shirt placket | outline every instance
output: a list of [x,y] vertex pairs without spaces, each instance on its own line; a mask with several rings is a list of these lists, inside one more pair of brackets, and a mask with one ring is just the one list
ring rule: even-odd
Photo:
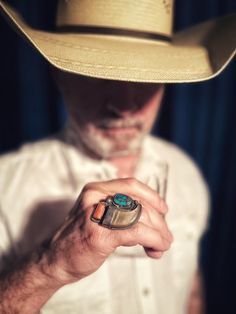
[[143,257],[145,258],[136,258],[134,259],[136,274],[137,290],[138,296],[140,301],[139,301],[142,308],[142,314],[149,314],[153,313],[158,314],[154,290],[153,281],[152,269],[147,258]]

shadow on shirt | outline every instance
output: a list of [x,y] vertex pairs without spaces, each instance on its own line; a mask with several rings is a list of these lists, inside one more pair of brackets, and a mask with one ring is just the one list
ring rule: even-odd
[[41,250],[49,245],[51,237],[52,237],[63,222],[66,216],[73,206],[75,200],[68,199],[59,200],[47,201],[37,203],[33,209],[31,210],[31,214],[26,224],[22,227],[22,231],[18,238],[14,240],[11,230],[11,226],[7,220],[8,219],[4,219],[5,228],[6,230],[11,244],[9,248],[1,257],[1,262],[0,267],[3,273],[9,271],[17,266],[22,264],[22,262],[29,258],[32,252],[37,250]]

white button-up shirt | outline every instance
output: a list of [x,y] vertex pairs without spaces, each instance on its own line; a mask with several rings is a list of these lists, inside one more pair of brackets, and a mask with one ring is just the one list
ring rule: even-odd
[[[144,142],[142,154],[136,172],[135,177],[158,191],[164,196],[165,192],[169,211],[166,218],[168,225],[174,236],[174,241],[170,250],[159,260],[150,259],[145,255],[142,247],[119,247],[96,272],[76,283],[63,287],[56,293],[52,297],[42,309],[42,313],[47,314],[94,314],[183,314],[186,310],[186,304],[190,291],[191,284],[197,268],[197,260],[199,239],[206,225],[208,210],[208,192],[201,175],[192,160],[175,146],[162,140],[148,136]],[[89,181],[106,180],[117,178],[116,169],[106,161],[96,161],[88,158],[72,145],[55,138],[51,138],[37,143],[25,145],[18,151],[0,157],[0,265],[4,268],[4,263],[8,263],[9,259],[24,254],[33,249],[44,240],[54,233],[72,206],[84,185]]]

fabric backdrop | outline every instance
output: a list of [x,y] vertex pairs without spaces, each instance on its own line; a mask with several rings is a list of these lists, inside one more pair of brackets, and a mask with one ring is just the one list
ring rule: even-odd
[[[236,117],[235,90],[236,64],[235,59],[221,76],[209,82],[191,84],[169,85],[160,117],[154,133],[174,142],[190,154],[200,167],[209,185],[212,199],[212,206],[210,218],[210,227],[202,242],[202,249],[201,260],[203,267],[206,284],[207,304],[207,313],[213,314],[220,313],[224,314],[236,313],[236,198],[236,125],[235,121]],[[56,92],[54,84],[48,75],[48,67],[45,61],[27,44],[10,30],[1,17],[0,24],[0,36],[1,40],[0,61],[0,148],[1,153],[14,149],[24,142],[40,139],[58,130],[63,124],[66,115],[61,101]],[[236,11],[236,0],[176,0],[176,9],[175,30],[180,29],[207,19]],[[37,27],[50,26],[53,16],[48,8],[54,8],[56,0],[17,0],[9,2],[19,9],[30,23]]]

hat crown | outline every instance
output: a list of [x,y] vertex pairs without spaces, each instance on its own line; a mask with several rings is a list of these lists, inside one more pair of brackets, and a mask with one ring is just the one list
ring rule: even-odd
[[59,0],[56,23],[57,27],[78,26],[89,26],[115,28],[161,34],[168,36],[172,36],[173,12],[174,0],[93,0]]

